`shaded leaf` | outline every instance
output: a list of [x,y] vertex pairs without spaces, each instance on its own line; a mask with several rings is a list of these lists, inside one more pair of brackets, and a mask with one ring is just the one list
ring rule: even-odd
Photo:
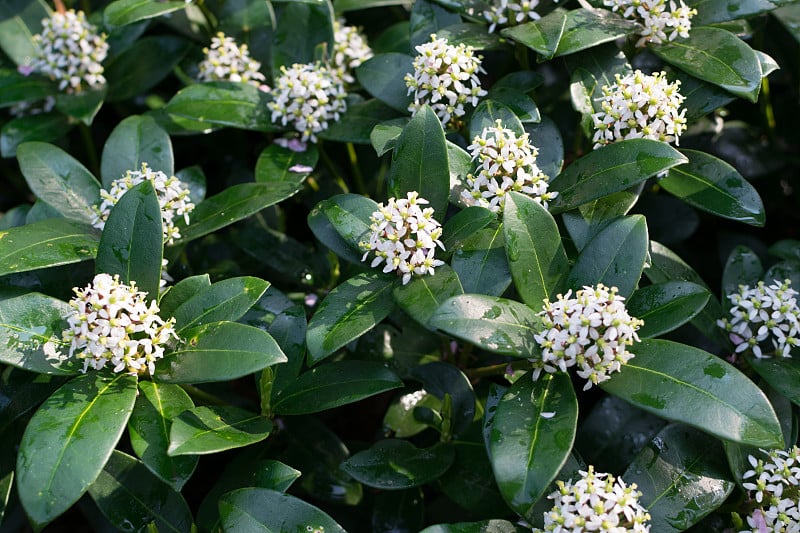
[[4,124],[0,130],[0,154],[5,158],[15,157],[17,148],[20,144],[31,141],[46,142],[55,141],[67,133],[72,127],[68,118],[59,113],[44,113],[38,115],[24,116],[12,119]]
[[222,528],[226,531],[306,531],[309,526],[314,530],[330,533],[346,533],[344,529],[325,513],[312,505],[296,497],[279,492],[261,488],[245,488],[228,493],[220,499],[219,504]]
[[636,332],[641,338],[658,336],[673,330],[687,322],[699,313],[706,305],[710,297],[710,292],[702,286],[687,281],[667,281],[667,282],[655,284],[637,289],[625,304],[630,315],[643,320],[645,324]]
[[[108,90],[107,101],[112,102],[131,99],[149,91],[168,76],[183,58],[192,48],[192,43],[185,39],[170,35],[159,35],[139,38],[127,49],[110,59],[105,67],[105,76],[108,81]],[[160,6],[173,2],[147,2],[151,5]]]
[[174,175],[174,161],[172,147],[169,136],[151,117],[134,115],[128,117],[119,123],[111,133],[104,145],[101,162],[102,183],[105,189],[110,190],[112,182],[125,176],[127,171],[141,171],[142,163],[146,163],[151,170],[163,172],[169,177]]
[[383,439],[365,450],[355,454],[342,463],[341,468],[357,480],[369,486],[385,490],[398,490],[421,486],[438,478],[452,465],[455,455],[452,446],[440,445],[422,449],[418,448],[408,441],[393,439]]
[[392,52],[393,53],[378,54],[365,61],[355,69],[355,74],[359,84],[371,95],[397,111],[404,113],[408,113],[408,108],[413,99],[408,93],[404,79],[405,75],[414,72],[413,59],[410,55]]

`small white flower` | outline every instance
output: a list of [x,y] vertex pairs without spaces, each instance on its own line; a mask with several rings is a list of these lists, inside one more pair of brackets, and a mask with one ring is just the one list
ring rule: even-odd
[[541,18],[535,10],[539,3],[539,0],[524,0],[520,2],[516,2],[511,0],[493,0],[490,6],[482,12],[484,17],[490,23],[489,32],[494,32],[497,26],[511,26],[521,24],[530,20],[537,20]]
[[404,79],[408,89],[408,95],[413,94],[414,98],[408,109],[414,114],[426,104],[431,106],[444,126],[449,124],[458,127],[460,117],[466,113],[465,105],[476,106],[480,97],[484,96],[488,93],[482,89],[477,73],[485,73],[481,66],[481,57],[474,54],[474,48],[462,44],[453,47],[444,39],[432,34],[431,41],[415,47],[418,53],[413,62],[414,73],[406,75]]
[[294,64],[291,68],[281,67],[282,74],[276,82],[272,101],[267,104],[272,113],[271,121],[285,126],[289,124],[302,135],[301,141],[317,142],[316,134],[328,128],[330,122],[337,121],[342,113],[346,111],[346,94],[341,80],[329,69],[319,64]]
[[203,82],[210,81],[223,81],[244,82],[260,88],[266,77],[259,71],[261,63],[250,57],[248,48],[246,44],[238,46],[234,39],[226,36],[223,32],[219,32],[212,38],[210,46],[203,49],[206,58],[199,64],[199,72],[198,79]]
[[93,88],[103,86],[106,82],[104,76],[102,63],[108,51],[105,34],[98,34],[95,26],[87,22],[85,15],[82,11],[69,10],[63,13],[55,12],[50,17],[42,20],[42,32],[33,37],[36,50],[36,55],[30,66],[33,70],[51,78],[59,83],[59,90],[71,93],[80,91],[86,86]]
[[528,133],[518,137],[512,130],[502,127],[499,118],[494,127],[485,128],[479,136],[475,136],[472,143],[468,148],[473,161],[477,161],[480,165],[476,174],[468,174],[466,178],[468,189],[462,190],[461,199],[468,205],[477,205],[498,212],[502,210],[508,192],[513,191],[524,193],[546,208],[549,201],[557,196],[558,192],[548,192],[548,178],[536,165],[537,148],[530,144]]
[[373,56],[373,52],[357,27],[347,25],[343,19],[334,20],[334,42],[331,67],[334,73],[344,82],[350,84],[354,83],[355,79],[352,74],[354,69]]
[[770,357],[763,352],[769,347],[767,340],[771,344],[775,355],[790,357],[790,350],[800,343],[800,309],[796,300],[797,292],[791,288],[791,281],[787,279],[782,284],[775,280],[768,286],[761,280],[754,289],[746,285],[739,285],[739,292],[726,296],[733,304],[729,311],[731,318],[725,318],[718,321],[718,326],[726,330],[735,346],[735,352],[743,352],[750,348],[756,357]]
[[559,294],[556,302],[545,301],[540,315],[545,329],[533,336],[543,351],[541,360],[534,360],[534,379],[538,379],[542,370],[549,373],[566,372],[569,367],[578,365],[577,375],[587,380],[584,390],[609,379],[609,374],[617,371],[635,355],[626,349],[640,340],[636,332],[644,322],[629,315],[616,287],[609,288],[600,283],[596,288],[587,286],[576,292],[575,298],[570,298],[572,290],[564,296]]
[[557,480],[557,489],[547,497],[555,502],[552,509],[544,513],[544,529],[534,529],[533,532],[573,533],[596,532],[617,533],[641,533],[650,531],[649,521],[652,517],[638,501],[642,494],[634,483],[628,487],[622,479],[606,473],[595,473],[593,467],[589,466],[588,471],[578,471],[581,477],[577,482]]
[[764,531],[771,533],[800,533],[800,448],[794,446],[789,450],[761,450],[768,458],[762,459],[749,455],[748,460],[753,468],[744,473],[742,486],[747,490],[754,508],[747,518],[747,522],[750,529],[744,530],[740,533],[760,533]]
[[697,14],[697,10],[689,7],[681,0],[678,6],[674,0],[647,0],[603,0],[604,6],[611,7],[614,12],[620,11],[622,16],[640,23],[644,28],[636,44],[637,48],[649,43],[660,44],[666,40],[672,41],[679,37],[688,37],[691,29],[691,18]]
[[445,250],[440,240],[442,231],[441,224],[433,217],[433,208],[422,208],[428,201],[419,197],[417,192],[409,192],[406,199],[389,198],[386,206],[378,204],[379,209],[371,215],[371,234],[369,240],[360,242],[359,246],[365,251],[361,261],[365,261],[371,252],[375,254],[371,265],[374,269],[384,263],[383,273],[395,271],[401,276],[403,284],[409,283],[412,275],[434,274],[434,268],[445,263],[434,257],[436,245]]
[[610,86],[602,86],[603,96],[599,98],[602,111],[592,114],[592,118],[595,131],[593,139],[595,149],[620,140],[642,138],[678,144],[678,138],[686,129],[685,109],[679,109],[685,98],[679,93],[680,80],[669,83],[664,72],[648,75],[638,70],[625,76],[616,75],[616,82]]
[[73,311],[66,317],[69,327],[62,334],[64,341],[70,343],[69,356],[84,360],[83,373],[89,368],[100,370],[110,363],[114,372],[126,372],[133,375],[142,374],[152,375],[155,370],[154,362],[163,357],[166,344],[172,339],[178,339],[174,327],[175,319],[163,320],[158,314],[159,308],[154,298],[147,306],[145,293],[136,290],[135,282],[127,285],[119,281],[119,277],[99,273],[85,289],[73,288],[76,295],[69,303]]
[[146,163],[142,163],[141,171],[128,170],[125,176],[112,182],[110,191],[100,190],[102,203],[94,208],[93,226],[102,230],[112,209],[126,192],[135,186],[147,180],[151,182],[156,192],[161,210],[163,226],[164,244],[173,244],[175,240],[181,237],[179,229],[175,224],[176,217],[183,217],[186,224],[189,224],[189,214],[195,207],[189,197],[189,191],[179,179],[174,176],[168,177],[164,172],[151,170]]

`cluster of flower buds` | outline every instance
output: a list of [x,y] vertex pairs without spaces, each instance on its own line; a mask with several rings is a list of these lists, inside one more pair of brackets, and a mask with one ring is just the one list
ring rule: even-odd
[[373,56],[373,52],[356,26],[348,26],[343,19],[339,19],[334,22],[334,43],[332,57],[332,69],[335,73],[344,83],[351,84],[356,81],[352,74],[354,69]]
[[210,46],[203,49],[206,58],[199,64],[198,80],[203,81],[223,81],[244,82],[262,88],[265,77],[260,71],[261,63],[250,57],[249,51],[246,44],[238,45],[234,39],[219,31],[212,39]]
[[593,467],[589,466],[588,471],[579,471],[580,479],[575,482],[556,481],[558,489],[547,497],[555,502],[553,508],[544,514],[544,529],[532,529],[536,533],[552,532],[557,533],[574,533],[595,532],[618,533],[642,533],[650,531],[650,514],[637,500],[642,496],[635,483],[627,487],[623,480],[607,473],[595,473]]
[[80,91],[86,86],[93,88],[103,86],[105,82],[102,63],[108,51],[105,34],[98,34],[95,26],[89,23],[82,11],[69,10],[63,13],[55,12],[48,18],[42,20],[42,33],[34,36],[34,43],[36,47],[36,55],[29,67],[32,71],[40,73],[59,83],[59,90],[70,93]]
[[540,315],[546,329],[533,336],[542,350],[541,360],[534,360],[534,379],[538,379],[542,370],[549,373],[566,372],[569,367],[578,365],[577,375],[587,380],[584,391],[611,378],[609,374],[617,371],[635,355],[626,349],[639,339],[636,331],[643,325],[643,321],[629,315],[624,304],[624,298],[618,295],[617,287],[608,288],[601,283],[594,287],[586,287],[576,292],[575,298],[571,298],[571,290],[564,296],[559,294],[555,303],[546,300]]
[[743,352],[749,348],[756,357],[768,357],[763,351],[769,341],[776,355],[790,358],[790,350],[800,343],[800,309],[796,300],[797,292],[791,288],[791,281],[787,279],[780,283],[776,280],[768,286],[761,280],[754,289],[747,285],[739,285],[739,292],[730,294],[726,297],[734,304],[729,310],[731,318],[720,319],[717,324],[729,333],[729,337],[734,344],[736,352]]
[[146,163],[142,163],[141,171],[128,170],[123,177],[112,182],[110,192],[104,189],[100,191],[102,201],[99,206],[95,206],[94,213],[93,226],[102,230],[112,209],[126,192],[135,186],[147,180],[151,182],[156,192],[160,204],[163,226],[163,235],[165,244],[172,244],[176,239],[180,239],[180,232],[175,223],[176,217],[183,217],[186,224],[189,224],[189,214],[195,207],[189,197],[189,191],[176,176],[168,177],[164,172],[151,170]]
[[484,96],[488,93],[482,89],[478,74],[485,72],[481,66],[482,58],[474,54],[474,49],[462,43],[457,46],[450,45],[445,38],[438,38],[432,33],[430,42],[416,46],[417,55],[413,62],[414,72],[406,75],[405,80],[409,95],[413,94],[414,99],[408,109],[414,114],[426,104],[432,108],[444,125],[451,124],[458,128],[458,119],[466,113],[465,105],[476,106],[480,97]]
[[758,459],[751,455],[747,456],[752,468],[743,474],[743,486],[748,492],[756,507],[747,518],[748,528],[740,533],[790,533],[800,531],[800,448],[794,445],[790,451],[776,450],[769,451],[761,450],[767,455],[767,459]]
[[282,74],[276,81],[272,101],[267,104],[272,113],[271,121],[285,126],[289,124],[302,135],[302,141],[317,142],[316,134],[326,130],[331,122],[337,121],[342,113],[346,111],[346,93],[341,80],[330,68],[317,64],[294,64],[291,68],[281,67]]
[[62,334],[63,339],[70,343],[69,356],[84,360],[84,373],[90,367],[98,371],[110,363],[114,372],[126,372],[133,375],[155,373],[155,361],[163,357],[166,344],[172,339],[178,340],[174,327],[175,319],[163,320],[158,314],[160,309],[153,298],[148,306],[146,302],[146,294],[137,290],[134,282],[129,285],[120,282],[118,276],[113,277],[108,274],[98,274],[85,289],[74,288],[75,296],[69,303],[72,313],[66,317],[69,327]]
[[524,0],[520,2],[516,2],[511,0],[493,0],[490,6],[482,12],[484,17],[490,24],[489,29],[490,33],[494,32],[497,26],[510,26],[517,25],[530,20],[537,20],[542,17],[534,10],[539,5],[539,0]]
[[461,198],[465,204],[481,206],[496,212],[501,211],[507,194],[512,191],[520,192],[528,195],[546,208],[551,199],[557,196],[557,192],[548,192],[548,178],[536,165],[537,148],[530,143],[528,133],[517,136],[514,131],[502,126],[499,118],[495,126],[484,129],[480,135],[474,137],[473,142],[468,148],[473,161],[477,161],[480,165],[476,174],[468,174],[465,179],[469,188],[462,191]]
[[616,74],[616,83],[602,87],[603,96],[599,99],[602,111],[592,114],[595,131],[593,139],[595,149],[620,140],[642,138],[678,144],[678,138],[686,128],[685,109],[679,109],[685,98],[679,92],[680,81],[668,82],[664,72],[649,75],[637,70],[633,73],[623,76]]
[[389,198],[386,206],[378,204],[379,209],[371,215],[371,234],[368,241],[362,241],[359,245],[365,251],[361,261],[366,260],[370,253],[375,253],[371,265],[374,269],[384,262],[383,272],[388,273],[394,271],[401,276],[403,284],[409,283],[412,275],[434,274],[435,267],[442,265],[443,261],[434,258],[437,245],[444,251],[444,247],[440,240],[442,229],[440,224],[433,216],[434,212],[432,208],[422,208],[428,201],[419,197],[417,192],[409,192],[406,199]]
[[678,6],[674,0],[624,0],[603,0],[603,4],[616,12],[622,12],[623,17],[634,20],[644,27],[636,46],[641,47],[648,43],[660,44],[665,41],[672,41],[679,37],[688,37],[691,26],[691,18],[697,14],[697,10],[689,7],[681,0]]

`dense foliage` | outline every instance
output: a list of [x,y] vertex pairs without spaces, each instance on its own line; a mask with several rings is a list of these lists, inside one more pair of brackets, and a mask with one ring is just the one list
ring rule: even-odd
[[0,526],[1,530],[102,531],[512,532],[519,531],[798,531],[800,527],[800,455],[798,436],[800,313],[800,254],[798,196],[800,5],[787,0],[532,0],[54,0],[4,0],[0,6]]

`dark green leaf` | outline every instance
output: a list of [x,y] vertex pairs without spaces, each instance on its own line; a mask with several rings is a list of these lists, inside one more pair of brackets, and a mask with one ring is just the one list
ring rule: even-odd
[[154,2],[150,0],[116,0],[108,5],[104,11],[104,21],[106,26],[110,28],[117,26],[122,26],[162,15],[182,9],[186,6],[185,2],[181,0],[164,1]]
[[539,331],[541,324],[536,311],[521,303],[512,300],[476,294],[465,294],[451,298],[439,307],[429,321],[431,325],[451,335],[471,343],[490,352],[524,358],[533,357],[539,350],[532,336]]
[[441,445],[420,449],[406,440],[386,439],[378,442],[368,449],[355,454],[341,464],[341,468],[357,480],[369,486],[385,490],[398,490],[421,486],[438,478],[452,465],[455,455],[452,446]]
[[292,383],[288,385],[274,395],[273,411],[278,414],[292,415],[314,413],[358,401],[402,386],[402,381],[392,372],[382,364],[368,361],[340,361],[324,364],[309,370],[302,374]]
[[90,89],[72,93],[60,93],[56,95],[56,109],[69,116],[84,123],[86,126],[91,125],[94,119],[101,107],[107,94],[108,86],[104,84],[100,89]]
[[0,108],[11,106],[18,103],[23,102],[42,99],[55,94],[55,86],[44,79],[37,76],[24,76],[15,70],[7,69],[0,69]]
[[780,447],[782,442],[781,429],[772,407],[763,392],[741,372],[725,361],[697,348],[666,340],[644,339],[629,349],[636,355],[607,381],[599,384],[604,390],[664,419],[685,423],[721,438],[740,443],[764,447]]
[[[138,39],[126,50],[110,59],[105,69],[105,76],[108,81],[108,101],[113,102],[131,99],[146,93],[167,77],[181,60],[192,48],[192,42],[176,36],[166,35],[158,36],[148,36]],[[175,2],[148,2],[151,6],[167,5]]]
[[471,206],[460,211],[449,219],[444,225],[442,241],[446,251],[450,253],[460,245],[466,239],[477,231],[485,227],[497,219],[497,215],[491,211],[482,207],[476,206]]
[[763,203],[756,189],[737,172],[735,168],[722,160],[703,152],[692,150],[682,151],[689,159],[688,163],[670,169],[668,176],[658,182],[664,189],[692,206],[719,216],[757,226],[763,226],[765,222],[765,215]]
[[31,141],[48,142],[57,140],[66,134],[72,127],[68,118],[59,113],[46,113],[37,115],[25,116],[13,119],[4,124],[0,132],[0,154],[5,158],[15,157],[17,148],[21,143]]
[[377,54],[360,65],[355,70],[356,77],[360,85],[370,94],[390,107],[406,114],[413,99],[408,94],[407,87],[404,80],[405,75],[413,72],[413,58],[409,55],[398,53]]
[[126,454],[115,450],[94,483],[89,487],[88,492],[108,520],[122,531],[145,531],[152,522],[162,532],[191,532],[193,524],[192,514],[188,505],[179,492],[154,476],[143,463]]
[[161,211],[154,187],[148,179],[126,192],[112,209],[105,224],[98,249],[95,266],[96,273],[106,273],[112,275],[119,275],[122,282],[128,284],[135,281],[139,290],[147,293],[149,300],[157,298],[161,274],[163,247],[163,232]]
[[437,37],[446,39],[448,43],[455,46],[462,44],[469,46],[477,50],[482,50],[503,48],[506,44],[500,36],[494,33],[487,33],[486,28],[483,24],[471,23],[462,23],[458,22],[439,29],[436,32]]
[[165,292],[161,294],[159,302],[160,312],[162,316],[170,317],[174,316],[175,310],[184,303],[196,294],[205,290],[211,286],[211,282],[208,274],[201,274],[203,275],[190,276],[167,288]]
[[[14,427],[14,422],[23,417],[29,418],[30,412],[34,410],[59,387],[65,382],[66,377],[6,369],[6,378],[0,386],[0,435],[10,428]],[[0,491],[0,500],[2,500],[2,491]]]
[[693,17],[692,22],[692,26],[705,26],[710,24],[743,18],[748,18],[758,14],[763,13],[788,4],[791,5],[791,1],[783,0],[744,0],[734,3],[724,0],[695,0],[690,4],[698,10],[698,14]]
[[564,9],[558,8],[536,21],[509,27],[500,31],[501,35],[508,37],[532,49],[546,59],[552,58],[555,54],[566,28],[567,18],[567,13]]
[[612,194],[579,206],[576,210],[566,212],[562,215],[565,226],[576,248],[579,252],[603,229],[610,223],[619,217],[627,214],[638,201],[645,184],[644,182],[627,190]]
[[376,494],[372,510],[371,523],[372,531],[421,531],[424,521],[424,501],[422,489],[417,488],[397,491],[386,491]]
[[[470,431],[469,440],[462,438],[451,443],[456,453],[455,461],[450,469],[439,479],[439,483],[446,496],[465,509],[469,509],[474,518],[505,515],[506,504],[497,486],[487,452],[480,435],[477,431]],[[477,430],[477,425],[472,427]]]
[[65,317],[73,311],[67,303],[33,291],[16,297],[0,300],[0,361],[33,372],[48,374],[75,374],[79,366],[75,360],[57,358],[53,359],[44,347],[48,343],[55,344],[54,349],[63,352],[68,351],[68,345],[61,342],[61,333],[67,326]]
[[786,260],[796,260],[800,259],[800,241],[793,239],[783,239],[771,244],[768,250],[769,254]]
[[397,117],[398,112],[377,99],[370,99],[348,106],[347,111],[342,114],[338,120],[330,124],[328,128],[319,134],[319,138],[326,140],[362,144],[370,144],[370,138],[373,128],[383,122]]
[[546,208],[524,194],[512,192],[506,196],[503,214],[503,227],[508,263],[516,289],[522,301],[535,309],[539,308],[545,299],[553,297],[562,290],[569,267],[566,253],[562,244],[557,224]]
[[700,285],[684,281],[668,281],[643,287],[635,291],[626,304],[627,309],[630,315],[643,320],[644,324],[637,332],[640,337],[655,337],[671,331],[689,321],[704,308],[710,297],[709,291]]
[[778,391],[795,404],[800,406],[800,391],[797,386],[798,380],[800,377],[800,363],[797,359],[781,357],[759,358],[747,355],[747,361],[753,369],[760,376],[773,388]]
[[724,296],[738,292],[739,285],[748,285],[752,287],[756,285],[764,272],[760,259],[757,254],[745,246],[739,244],[730,252],[723,271],[722,278],[722,295]]
[[103,150],[101,164],[101,173],[103,185],[107,190],[111,188],[112,181],[119,179],[126,175],[126,171],[139,171],[145,162],[152,171],[162,171],[168,176],[174,175],[174,161],[172,147],[169,136],[151,117],[134,115],[125,119],[116,126],[105,143]]
[[[474,392],[468,378],[456,367],[450,364],[439,361],[435,361],[413,368],[410,373],[411,378],[422,382],[425,390],[439,398],[443,403],[442,415],[443,419],[443,438],[463,435],[471,425],[475,417],[476,402]],[[450,410],[446,413],[447,396],[450,401]]]
[[261,152],[255,166],[255,182],[298,182],[298,177],[303,178],[310,172],[301,173],[289,169],[297,165],[305,167],[316,167],[319,153],[314,145],[309,145],[305,151],[297,152],[282,147],[276,144],[271,144]]
[[680,94],[685,97],[682,107],[686,109],[686,118],[688,123],[692,123],[711,112],[735,100],[735,97],[730,93],[712,84],[700,80],[681,71],[675,71],[672,73],[676,78],[681,81],[680,90]]
[[414,2],[409,16],[410,28],[410,43],[413,48],[431,40],[431,34],[436,34],[438,29],[454,24],[460,23],[461,19],[459,15],[440,6],[436,5],[429,0],[419,0]]
[[237,323],[221,321],[209,323],[179,330],[183,343],[157,363],[156,379],[163,382],[176,383],[194,383],[231,380],[251,374],[268,366],[288,361],[286,357],[273,338],[266,332],[258,328]]
[[357,275],[344,282],[330,292],[323,300],[309,323],[307,334],[308,362],[313,365],[327,357],[343,346],[370,330],[393,311],[394,303],[391,290],[394,283],[390,277],[369,273]]
[[0,479],[0,524],[1,524],[7,508],[8,508],[9,500],[14,477],[14,472],[10,471]]
[[170,115],[206,124],[209,129],[215,126],[224,126],[257,131],[279,131],[284,128],[272,124],[268,107],[269,95],[250,84],[230,82],[208,82],[191,85],[178,92],[167,104],[164,111]]
[[244,183],[230,186],[218,194],[206,199],[198,204],[191,214],[191,223],[187,226],[183,225],[182,219],[178,221],[182,237],[180,242],[184,243],[208,234],[233,223],[292,196],[299,191],[301,186],[297,183],[285,182],[267,182],[263,183]]
[[486,294],[498,296],[504,293],[511,283],[512,279],[505,251],[502,225],[485,228],[464,239],[460,246],[453,250],[451,265],[458,275],[465,292],[470,293]]
[[537,124],[525,123],[524,126],[526,131],[529,135],[529,139],[532,145],[536,147],[539,151],[536,161],[537,165],[544,174],[550,178],[554,177],[560,173],[562,169],[564,161],[564,151],[563,140],[557,126],[551,118],[544,116]]
[[447,150],[444,133],[440,120],[428,106],[423,106],[405,127],[393,152],[392,163],[389,174],[389,189],[392,196],[399,198],[405,198],[408,192],[416,191],[423,198],[429,202],[439,218],[443,218],[447,207],[450,188],[450,180]]
[[341,257],[356,263],[361,262],[363,252],[359,247],[359,242],[365,239],[366,234],[370,231],[370,218],[373,213],[378,210],[378,204],[369,198],[354,194],[340,194],[322,201],[309,213],[308,219],[310,228],[318,239]]
[[735,485],[729,470],[719,441],[690,427],[674,424],[663,429],[642,451],[622,476],[627,485],[635,483],[642,494],[638,501],[651,515],[650,526],[653,531],[668,533],[684,531],[720,506],[732,491]]
[[193,408],[194,404],[186,392],[177,385],[163,384],[150,381],[142,381],[139,385],[139,392],[128,425],[130,439],[133,450],[147,468],[176,491],[180,491],[195,470],[198,460],[196,456],[184,456],[172,457],[167,454],[169,443],[169,433],[173,418],[185,410]]
[[789,279],[793,287],[797,287],[800,286],[800,261],[796,260],[783,260],[772,265],[762,277],[766,280],[782,280]]
[[408,284],[395,286],[393,292],[394,298],[398,305],[415,320],[425,327],[431,327],[428,323],[429,319],[433,316],[437,308],[448,298],[463,293],[463,289],[457,275],[448,265],[444,264],[436,268],[436,275],[414,276]]
[[496,480],[503,496],[510,507],[528,520],[532,520],[531,511],[534,505],[544,494],[569,456],[575,436],[578,412],[578,405],[574,390],[567,374],[546,374],[534,382],[529,374],[519,377],[498,403],[491,432],[490,456]]
[[280,75],[280,66],[289,67],[296,63],[303,64],[310,63],[317,59],[315,49],[321,45],[326,45],[328,54],[332,56],[334,39],[333,24],[334,15],[331,3],[327,0],[315,0],[311,1],[283,3],[279,12],[272,48],[272,63],[273,79],[277,79]]
[[499,519],[491,519],[479,522],[464,522],[448,524],[439,524],[430,526],[419,532],[421,533],[524,533],[529,529],[516,526],[511,522]]
[[517,116],[510,108],[503,104],[489,99],[482,99],[472,114],[469,124],[469,138],[472,139],[481,135],[484,129],[497,127],[496,121],[500,120],[500,125],[504,128],[512,130],[516,136],[523,136],[524,130],[521,121]]
[[[235,321],[242,317],[263,294],[270,284],[259,278],[247,276],[225,279],[197,291],[175,308],[172,315],[176,320],[176,329],[179,333],[183,330],[192,327],[226,320]],[[196,288],[205,285],[204,280],[199,280]]]
[[[422,397],[418,399],[414,397],[415,402],[411,405],[409,401],[409,395],[401,395],[397,397],[387,409],[383,419],[384,428],[389,429],[396,438],[404,438],[413,436],[428,428],[428,425],[417,420],[414,416],[414,408],[418,407],[425,407],[432,410],[441,411],[442,403],[435,395],[423,390]],[[421,391],[419,391],[409,394],[417,394]]]
[[379,157],[383,155],[387,152],[394,149],[399,138],[402,133],[403,129],[410,119],[406,118],[397,118],[376,125],[373,129],[370,135],[370,142]]
[[94,217],[93,206],[100,204],[100,185],[94,177],[83,165],[61,149],[53,145],[39,142],[26,142],[17,147],[17,156],[21,171],[30,189],[38,198],[47,202],[66,218],[91,223]]
[[170,443],[167,453],[172,456],[209,454],[249,445],[264,440],[272,430],[271,420],[234,406],[224,405],[222,406],[205,406],[193,408],[185,411],[173,419],[170,431]]
[[523,124],[537,123],[541,121],[541,116],[538,107],[535,102],[525,91],[509,86],[502,86],[498,87],[495,85],[487,95],[485,100],[491,100],[505,106],[513,112]]
[[225,494],[219,501],[221,524],[224,531],[248,531],[255,532],[300,531],[305,532],[310,527],[315,531],[323,531],[327,533],[346,533],[344,529],[325,513],[312,505],[296,497],[279,492],[261,488],[245,488]]
[[570,54],[624,37],[636,31],[640,27],[634,22],[623,18],[619,15],[603,9],[590,10],[584,9],[579,9],[566,12],[566,21],[554,56],[561,56]]
[[762,71],[760,61],[754,50],[733,34],[723,29],[708,27],[693,28],[688,38],[681,38],[650,47],[650,50],[665,61],[698,78],[720,87],[735,95],[753,102],[757,100],[761,85]]
[[0,276],[15,272],[21,272],[83,261],[94,258],[98,245],[98,237],[95,229],[82,222],[63,219],[56,220],[50,219],[8,229],[0,232],[0,243],[2,247],[0,253]]
[[610,194],[625,190],[663,171],[686,162],[687,158],[666,143],[647,139],[633,139],[616,142],[594,150],[571,164],[550,183],[550,190],[558,191],[559,195],[550,203],[550,212],[559,213]]
[[594,237],[581,251],[568,277],[568,286],[575,289],[585,286],[595,286],[602,283],[609,287],[618,287],[620,296],[627,297],[632,294],[637,285],[646,261],[649,241],[645,216],[640,215],[632,215],[617,219],[609,224]]
[[110,379],[94,372],[77,377],[61,387],[46,400],[31,419],[21,440],[16,469],[18,494],[30,521],[37,527],[42,527],[66,511],[88,488],[97,478],[121,436],[133,408],[136,394],[136,376],[118,375]]
[[[221,6],[218,13],[219,21],[219,30],[228,35],[234,36],[238,39],[250,37],[251,41],[256,37],[250,32],[259,31],[274,30],[275,22],[275,14],[271,3],[258,0],[236,0],[226,2]],[[251,43],[250,48],[254,48]]]

